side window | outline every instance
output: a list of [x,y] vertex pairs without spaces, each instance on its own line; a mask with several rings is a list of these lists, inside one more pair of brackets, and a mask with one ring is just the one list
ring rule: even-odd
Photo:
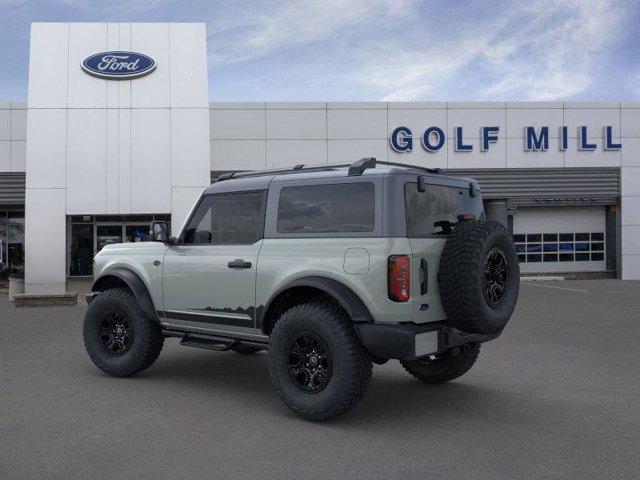
[[374,230],[375,216],[375,188],[373,183],[369,182],[348,183],[325,185],[312,185],[292,187],[286,187],[281,190],[278,207],[277,232],[282,233],[330,233],[353,232],[370,232]]
[[181,243],[188,244],[214,244],[218,245],[233,244],[252,244],[263,237],[264,213],[264,204],[266,192],[247,192],[245,193],[236,193],[213,195],[203,197],[183,234]]

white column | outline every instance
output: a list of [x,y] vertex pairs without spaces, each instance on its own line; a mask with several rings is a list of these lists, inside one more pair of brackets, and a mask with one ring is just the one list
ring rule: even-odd
[[621,279],[640,280],[640,102],[622,102],[621,109],[621,130],[622,138],[621,171]]

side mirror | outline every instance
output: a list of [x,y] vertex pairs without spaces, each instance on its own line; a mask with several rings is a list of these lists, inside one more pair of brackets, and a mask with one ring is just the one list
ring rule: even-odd
[[170,237],[170,231],[168,222],[162,221],[152,221],[150,228],[150,241],[157,241],[167,243]]

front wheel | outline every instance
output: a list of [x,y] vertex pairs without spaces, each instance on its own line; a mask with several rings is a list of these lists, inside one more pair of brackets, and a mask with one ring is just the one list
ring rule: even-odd
[[90,358],[97,367],[109,375],[121,377],[131,376],[151,366],[158,357],[162,349],[164,340],[159,323],[147,318],[138,305],[134,296],[127,289],[115,288],[104,291],[96,296],[88,307],[83,326],[83,337],[85,348]]
[[428,358],[411,361],[402,361],[401,364],[411,375],[424,382],[432,384],[438,384],[447,382],[461,376],[471,369],[478,357],[480,349],[480,344],[466,345],[455,353],[452,351],[446,353],[441,357],[432,359]]
[[269,366],[274,387],[286,406],[299,416],[312,421],[323,421],[342,415],[357,405],[366,392],[372,373],[372,361],[357,337],[349,318],[342,308],[331,300],[319,298],[291,308],[280,316],[271,334],[269,352]]

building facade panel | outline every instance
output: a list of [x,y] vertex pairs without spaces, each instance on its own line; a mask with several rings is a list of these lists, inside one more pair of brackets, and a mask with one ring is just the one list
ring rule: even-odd
[[67,108],[106,108],[106,82],[98,80],[84,72],[81,67],[83,60],[92,54],[109,50],[107,38],[107,24],[85,23],[71,23],[69,27],[68,67],[67,71],[68,93]]
[[627,226],[640,225],[640,195],[636,196],[629,196],[625,197],[623,208],[621,210],[621,224],[623,227]]
[[26,172],[26,141],[11,141],[11,161],[10,172]]
[[211,140],[211,141],[211,171],[244,170],[257,170],[267,168],[266,157],[266,140]]
[[210,173],[209,112],[208,108],[171,108],[171,187],[205,187],[208,183]]
[[132,109],[131,114],[131,209],[131,213],[169,212],[171,208],[171,176],[170,109]]
[[107,213],[106,204],[107,181],[106,172],[107,159],[106,116],[106,109],[73,108],[68,110],[67,124],[66,191],[66,211],[71,214]]
[[118,109],[118,129],[117,158],[118,166],[117,173],[118,185],[117,189],[118,193],[117,201],[118,207],[118,213],[123,214],[130,213],[132,209],[131,158],[132,153],[131,138],[131,110],[126,108]]
[[621,135],[625,138],[640,138],[640,108],[621,108]]
[[[205,25],[201,23],[181,24],[173,23],[169,25],[170,44],[170,60],[171,64],[168,70],[170,75],[170,105],[174,108],[209,108],[208,91],[206,36]],[[190,88],[185,88],[186,84]]]
[[329,139],[376,139],[387,138],[387,114],[386,110],[380,109],[351,109],[329,108],[327,112],[327,130]]
[[11,143],[13,142],[7,141],[0,141],[0,171],[5,172],[11,172]]
[[[147,108],[169,108],[171,103],[170,86],[170,45],[169,24],[163,23],[132,23],[131,28],[130,47],[132,51],[146,54],[154,59],[158,66],[153,73],[130,81],[131,87],[131,107],[136,109]],[[187,89],[191,87],[192,82],[181,87]],[[159,68],[162,64],[166,68]]]
[[[387,161],[387,141],[382,139],[375,140],[328,140],[328,163],[333,164],[347,164],[352,163],[354,158],[373,157],[383,161]],[[417,160],[424,163],[424,158]]]
[[327,123],[327,113],[326,109],[315,109],[307,110],[293,109],[289,110],[281,109],[266,109],[266,138],[269,140],[299,140],[326,139]]
[[12,108],[10,111],[11,117],[10,121],[10,125],[11,131],[10,140],[15,141],[26,141],[26,109],[22,108]]
[[67,109],[30,109],[28,112],[27,123],[28,138],[26,148],[27,162],[27,188],[66,188],[67,134]]
[[292,167],[298,164],[313,165],[320,165],[328,163],[328,148],[326,140],[266,140],[266,162],[267,168],[277,168]]
[[211,140],[227,140],[234,139],[257,140],[262,140],[266,139],[266,111],[264,108],[260,109],[210,109],[210,136]]
[[25,217],[25,283],[28,292],[36,294],[43,293],[64,293],[66,289],[66,267],[65,263],[66,241],[66,209],[65,188],[34,188],[27,190],[25,209],[28,213]]
[[0,108],[0,141],[7,141],[11,140],[11,111],[9,108],[9,102],[6,102],[6,108]]
[[69,46],[69,35],[70,23],[32,23],[30,37],[28,100],[29,109],[42,108],[66,108],[68,87],[67,82]]
[[623,147],[621,151],[621,167],[640,167],[640,138],[633,137],[631,138],[624,137],[624,143]]

